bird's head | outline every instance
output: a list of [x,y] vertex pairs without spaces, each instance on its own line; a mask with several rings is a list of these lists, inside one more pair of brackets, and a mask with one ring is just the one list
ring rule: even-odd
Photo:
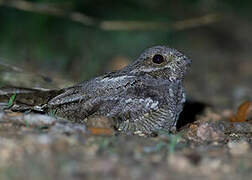
[[176,80],[180,80],[183,79],[186,72],[192,61],[180,52],[175,49],[170,48],[166,46],[154,46],[144,51],[139,57],[139,58],[127,67],[125,69],[131,73],[134,74],[148,74],[156,78],[168,79],[172,81]]

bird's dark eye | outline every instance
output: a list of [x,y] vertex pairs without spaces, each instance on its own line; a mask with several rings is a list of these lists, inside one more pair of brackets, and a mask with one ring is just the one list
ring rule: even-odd
[[162,55],[158,54],[154,55],[152,59],[153,63],[158,64],[160,64],[164,62],[164,57]]

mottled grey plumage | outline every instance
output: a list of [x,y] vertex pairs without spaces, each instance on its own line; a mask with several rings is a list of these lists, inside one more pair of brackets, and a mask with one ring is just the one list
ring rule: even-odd
[[[149,134],[155,131],[162,129],[170,130],[175,127],[179,115],[182,110],[185,99],[185,92],[183,84],[183,79],[188,67],[192,63],[189,59],[181,53],[174,49],[163,46],[156,46],[146,50],[131,64],[119,71],[109,73],[104,75],[76,85],[72,87],[64,89],[62,93],[51,99],[43,108],[48,111],[55,110],[56,115],[68,118],[78,122],[83,121],[92,121],[92,118],[102,116],[111,119],[115,127],[121,132],[139,134]],[[164,58],[162,63],[154,63],[152,58],[156,55],[160,55]]]

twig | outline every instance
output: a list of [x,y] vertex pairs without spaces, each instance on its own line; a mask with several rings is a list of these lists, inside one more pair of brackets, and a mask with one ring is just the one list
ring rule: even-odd
[[166,31],[177,30],[182,30],[192,28],[217,22],[221,20],[222,18],[220,14],[208,14],[201,17],[193,18],[181,21],[176,22],[172,24],[171,23],[163,22],[129,21],[103,21],[76,11],[70,12],[53,5],[42,3],[38,3],[30,2],[22,0],[0,0],[0,6],[4,6],[14,8],[25,11],[34,12],[55,16],[69,19],[75,22],[81,23],[86,26],[98,28],[104,30],[112,31],[110,30],[118,31],[125,30],[129,31],[142,30],[146,31],[151,30]]
[[154,22],[134,21],[104,21],[100,23],[100,28],[106,30],[126,30],[130,31],[135,30],[157,30],[162,31],[181,30],[196,27],[209,24],[214,23],[220,20],[221,19],[220,15],[216,14],[209,14],[201,17],[195,18],[194,18],[176,22],[172,24],[165,22]]

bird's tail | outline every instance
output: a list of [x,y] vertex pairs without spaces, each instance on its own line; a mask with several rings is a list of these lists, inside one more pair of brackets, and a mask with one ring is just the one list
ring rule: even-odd
[[33,110],[35,106],[36,107],[41,107],[46,104],[49,100],[61,93],[64,90],[53,90],[37,88],[25,88],[19,87],[7,86],[5,87],[1,87],[0,90],[0,109],[4,109],[9,108],[13,110],[20,111]]

